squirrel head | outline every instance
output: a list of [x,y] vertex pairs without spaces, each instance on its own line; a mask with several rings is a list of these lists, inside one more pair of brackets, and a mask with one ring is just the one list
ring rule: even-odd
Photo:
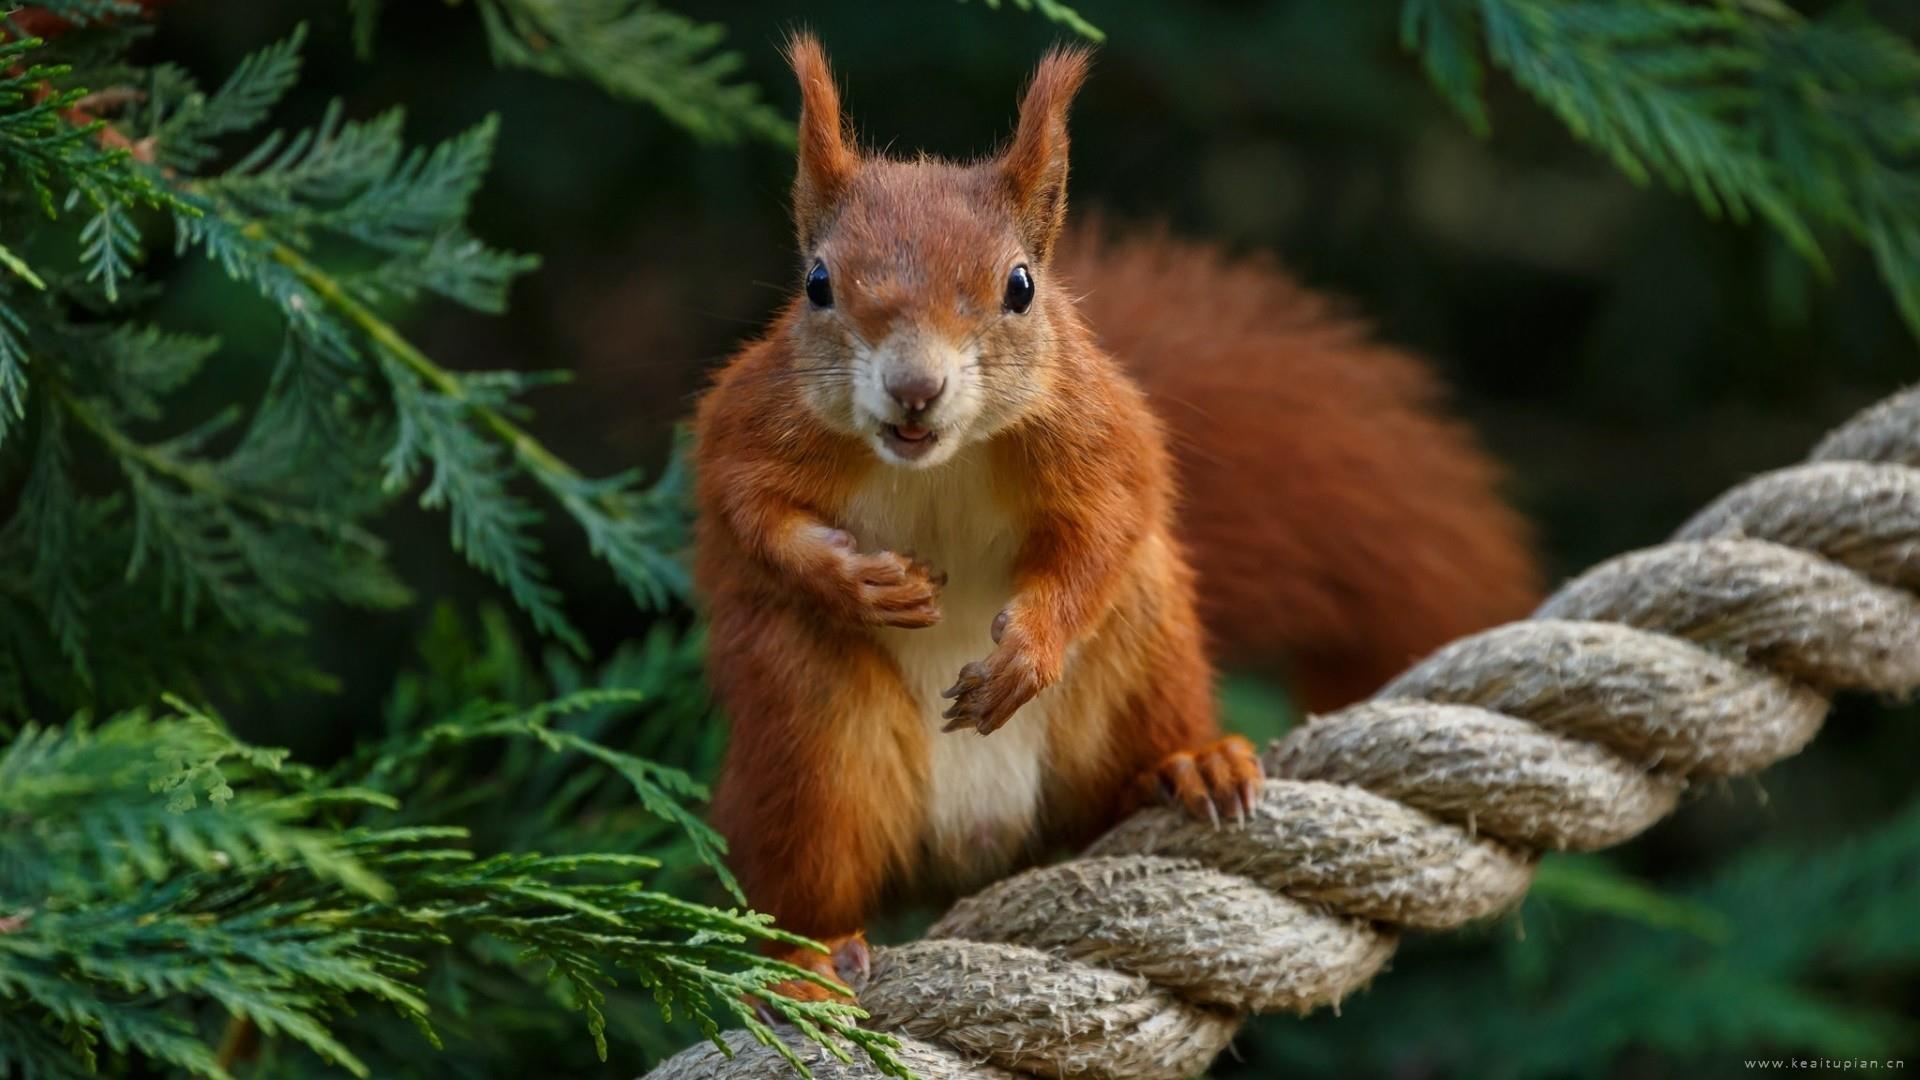
[[1055,49],[1043,59],[1026,89],[1014,137],[997,155],[966,165],[929,158],[899,160],[866,153],[851,141],[824,52],[811,34],[792,38],[787,51],[802,93],[793,202],[799,249],[799,292],[787,321],[795,379],[810,409],[830,427],[866,441],[888,465],[928,468],[1017,421],[1053,396],[1061,337],[1076,329],[1072,298],[1055,285],[1049,263],[1064,220],[1068,166],[1067,110],[1089,69],[1085,49]]

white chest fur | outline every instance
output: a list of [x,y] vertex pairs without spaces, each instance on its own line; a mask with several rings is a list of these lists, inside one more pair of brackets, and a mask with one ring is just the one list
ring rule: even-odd
[[1017,855],[1039,809],[1048,739],[1047,693],[1024,707],[1001,729],[986,738],[971,732],[943,733],[941,692],[952,684],[964,664],[986,657],[994,647],[990,630],[993,619],[1011,598],[1013,562],[1022,538],[994,498],[991,474],[982,456],[964,452],[942,465],[924,470],[880,468],[849,503],[845,525],[864,550],[911,551],[947,576],[940,623],[925,629],[879,631],[879,638],[898,662],[907,688],[916,701],[930,741],[929,812],[925,840],[941,863],[968,877],[997,872]]

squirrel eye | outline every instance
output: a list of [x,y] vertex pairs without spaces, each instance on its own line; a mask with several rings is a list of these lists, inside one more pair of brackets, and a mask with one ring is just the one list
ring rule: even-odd
[[1014,267],[1009,275],[1004,300],[1004,305],[1007,311],[1016,314],[1025,314],[1031,305],[1035,294],[1035,286],[1030,272],[1025,263]]
[[831,308],[833,304],[833,294],[828,272],[823,261],[817,259],[805,278],[805,292],[810,302],[817,308]]

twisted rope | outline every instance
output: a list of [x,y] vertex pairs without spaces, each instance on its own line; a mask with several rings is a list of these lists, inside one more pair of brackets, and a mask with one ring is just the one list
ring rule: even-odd
[[[1167,810],[1147,810],[1122,823],[1077,859],[1012,876],[957,904],[917,942],[879,951],[859,998],[876,1027],[902,1036],[904,1062],[925,1080],[1034,1076],[1166,1080],[1201,1074],[1250,1013],[1334,1005],[1382,969],[1401,929],[1443,930],[1511,908],[1525,893],[1540,851],[1607,847],[1635,836],[1672,810],[1691,779],[1746,774],[1796,752],[1814,736],[1838,690],[1909,696],[1920,682],[1920,386],[1870,409],[1827,437],[1807,464],[1763,475],[1737,487],[1687,523],[1672,542],[1610,560],[1567,584],[1529,619],[1464,639],[1425,659],[1369,701],[1304,724],[1268,750],[1265,792],[1245,828],[1214,828]],[[684,1052],[655,1070],[655,1079],[788,1077],[780,1057],[736,1031],[730,1061],[711,1045]],[[790,1044],[823,1077],[878,1077],[871,1063],[843,1064],[795,1036]]]

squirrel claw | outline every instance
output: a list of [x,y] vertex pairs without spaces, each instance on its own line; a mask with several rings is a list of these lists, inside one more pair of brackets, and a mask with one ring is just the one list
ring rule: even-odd
[[1041,686],[1031,662],[1004,645],[985,660],[972,662],[963,667],[954,685],[941,694],[952,703],[941,715],[948,722],[942,730],[950,734],[971,726],[982,735],[989,735],[1004,725],[1013,713],[1039,692]]
[[[959,698],[962,694],[980,687],[986,679],[985,664],[976,660],[967,664],[961,670],[955,684],[942,692],[941,697],[950,700]],[[961,706],[957,703],[947,709],[943,716],[950,719],[956,716]]]
[[1172,753],[1162,763],[1142,775],[1139,789],[1144,801],[1157,796],[1159,801],[1185,809],[1193,818],[1205,820],[1217,829],[1228,816],[1236,826],[1243,826],[1255,810],[1263,777],[1260,763],[1249,740],[1234,734],[1197,750]]

